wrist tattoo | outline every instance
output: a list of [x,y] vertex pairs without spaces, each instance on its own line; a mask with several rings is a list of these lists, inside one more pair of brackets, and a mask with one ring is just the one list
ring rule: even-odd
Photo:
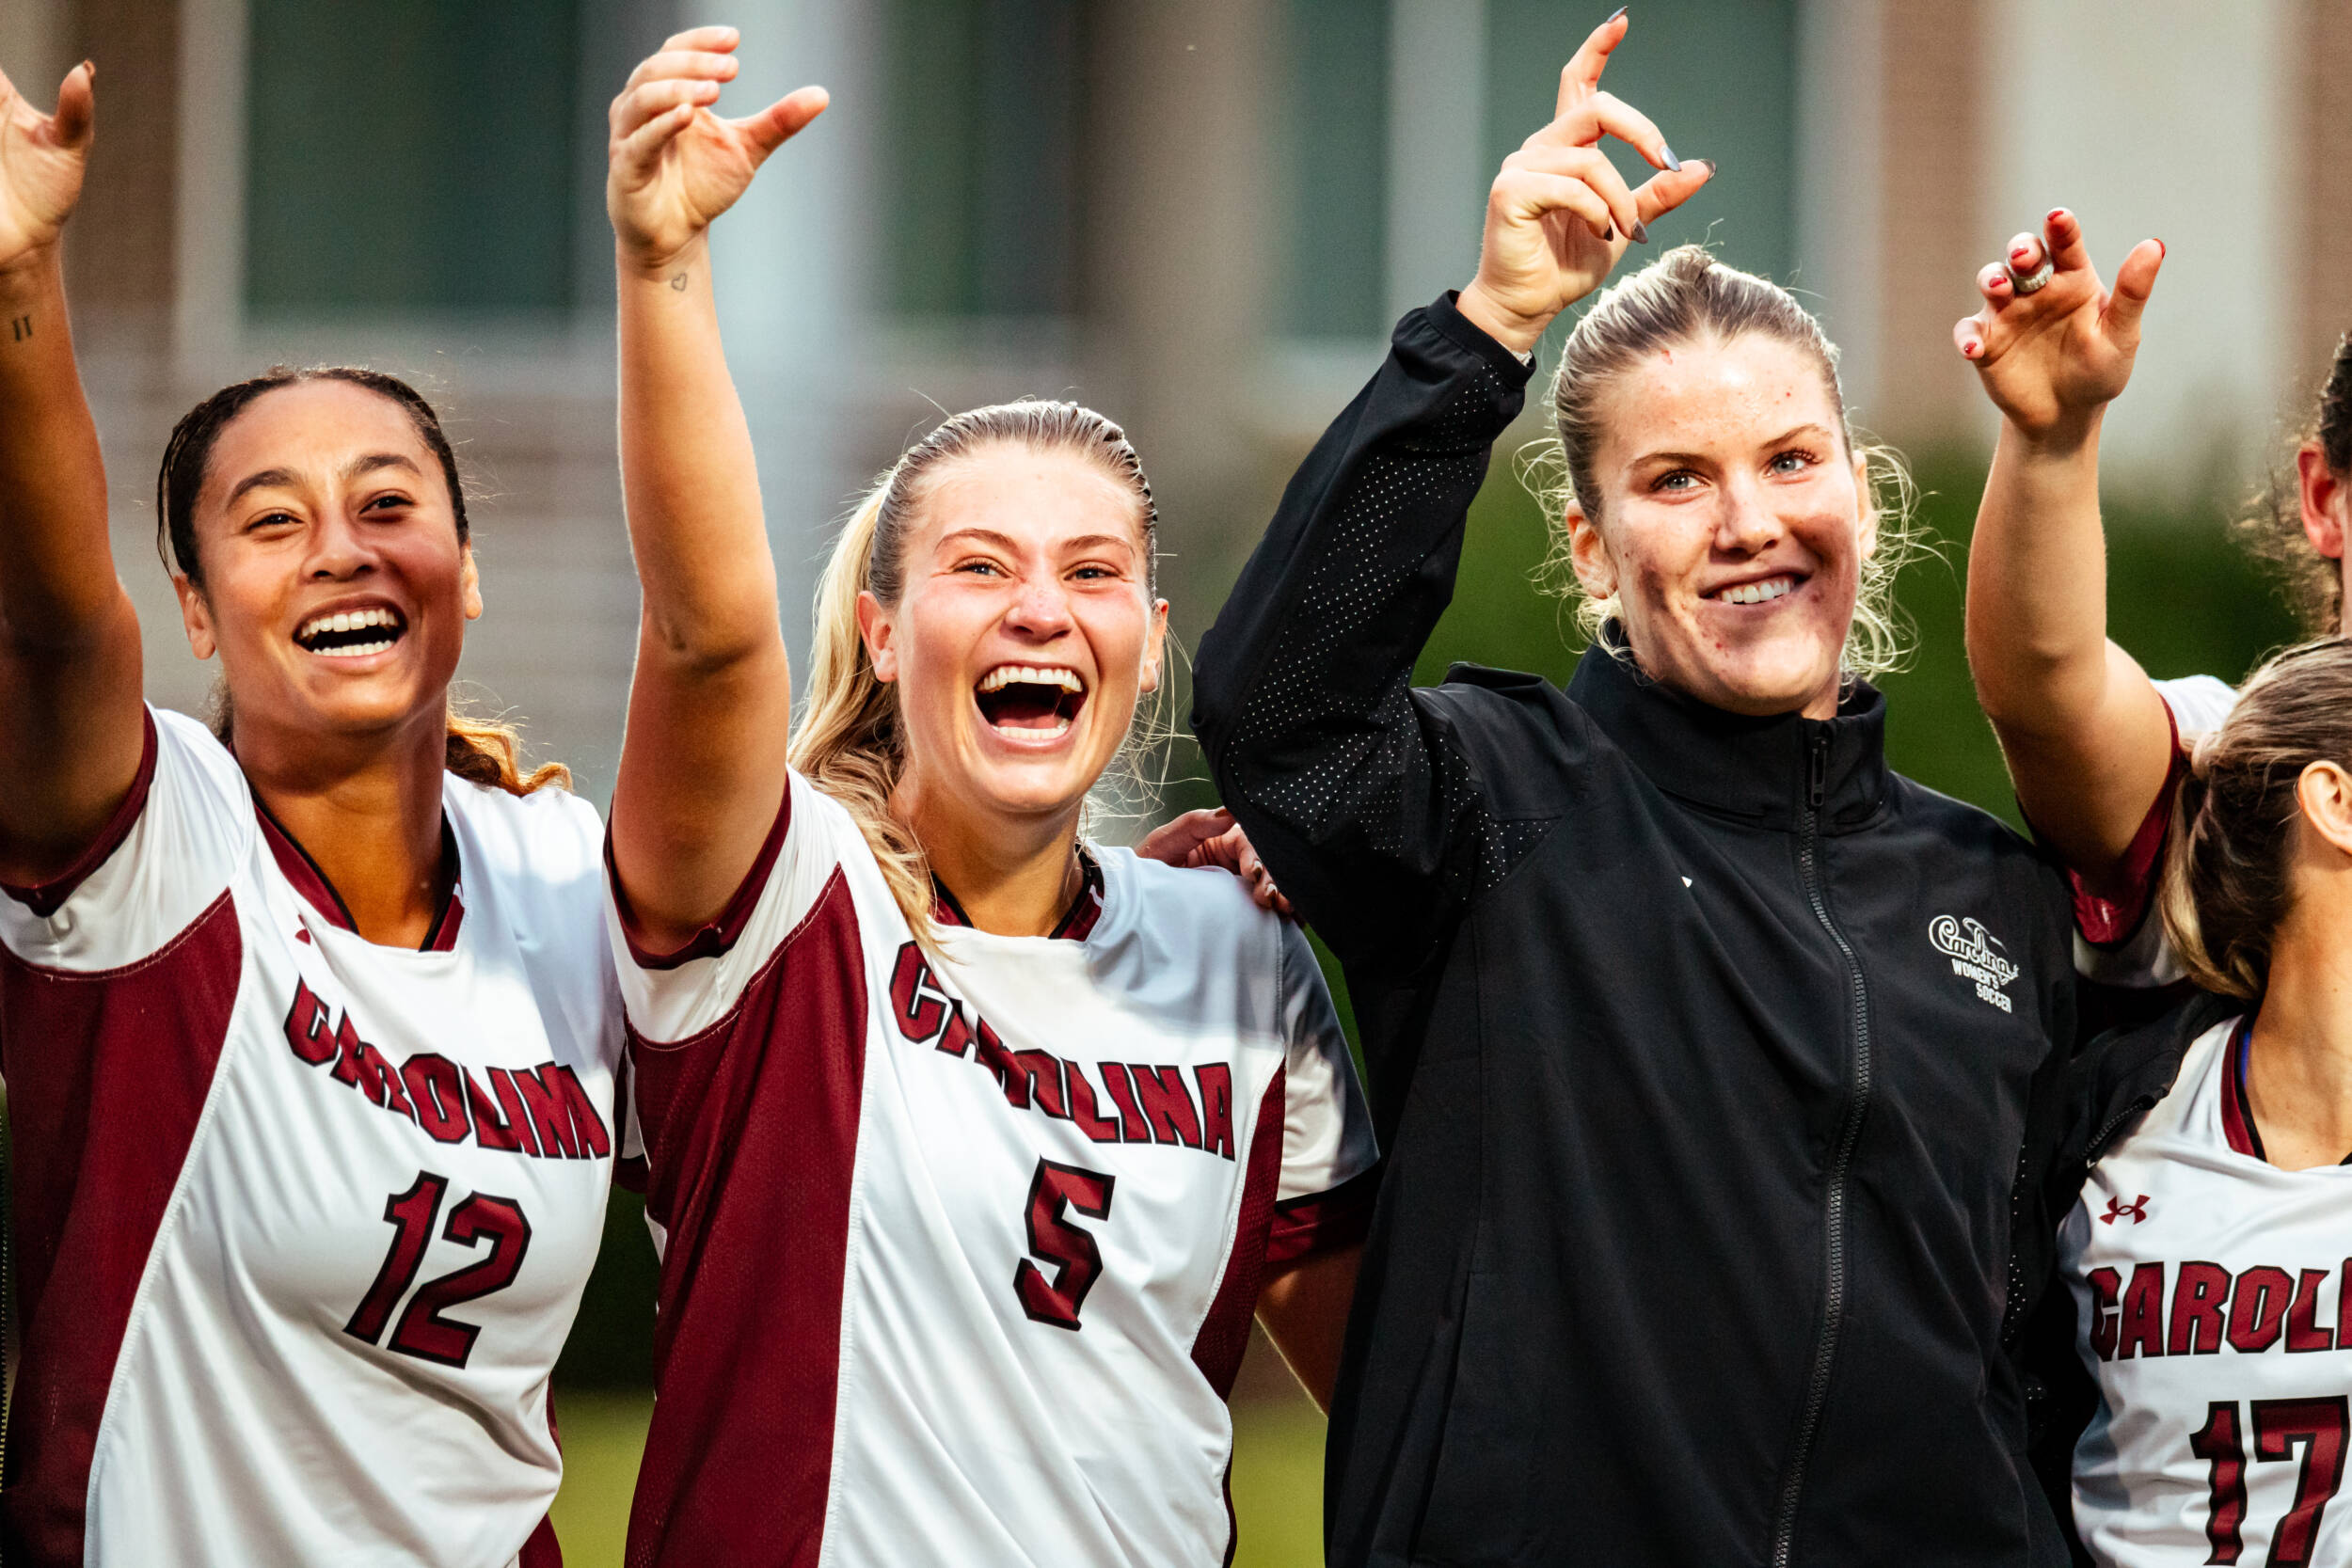
[[684,292],[688,285],[690,273],[686,270],[681,270],[670,279],[669,286],[675,292]]
[[33,333],[33,317],[29,314],[13,318],[9,323],[10,341],[21,342],[32,338]]

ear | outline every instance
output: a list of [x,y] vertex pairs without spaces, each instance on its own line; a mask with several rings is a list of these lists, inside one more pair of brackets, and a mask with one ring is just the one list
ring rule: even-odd
[[871,591],[860,591],[856,607],[856,614],[860,634],[878,679],[885,684],[895,682],[898,676],[895,634],[895,626]]
[[1862,559],[1868,560],[1875,552],[1878,536],[1878,515],[1870,487],[1867,453],[1856,452],[1852,461],[1853,481],[1860,504],[1860,550]]
[[1608,597],[1617,593],[1618,579],[1615,564],[1609,555],[1604,539],[1597,522],[1588,517],[1578,499],[1567,500],[1562,525],[1569,531],[1571,562],[1580,586],[1586,595],[1596,599]]
[[476,560],[469,545],[461,546],[461,594],[465,618],[469,621],[479,619],[485,611]]
[[1146,643],[1139,690],[1146,694],[1156,692],[1160,688],[1163,673],[1168,627],[1168,605],[1165,598],[1153,601],[1151,627]]
[[2297,451],[2296,461],[2301,518],[2306,535],[2316,551],[2325,558],[2341,560],[2344,555],[2347,500],[2352,500],[2344,478],[2329,468],[2324,451],[2316,442],[2305,442]]
[[2305,830],[2325,841],[2343,856],[2352,857],[2352,774],[2334,763],[2322,761],[2307,765],[2296,782],[2296,797]]
[[217,648],[208,607],[199,589],[194,585],[184,574],[173,573],[171,580],[182,610],[184,631],[193,655],[199,660],[211,659]]

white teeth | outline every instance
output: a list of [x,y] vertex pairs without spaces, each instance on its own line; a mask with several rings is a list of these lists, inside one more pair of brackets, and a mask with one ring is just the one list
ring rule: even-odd
[[1724,602],[1742,605],[1758,604],[1781,597],[1793,591],[1795,584],[1793,578],[1782,576],[1724,589],[1718,596]]
[[1072,725],[1068,720],[1057,720],[1052,728],[1039,729],[1004,725],[993,726],[1001,736],[1019,740],[1038,741],[1054,739],[1068,732]]
[[1002,665],[992,670],[978,682],[977,690],[983,693],[995,691],[1007,685],[1016,683],[1053,686],[1073,693],[1084,692],[1083,683],[1074,672],[1065,668]]
[[[316,616],[301,625],[295,633],[296,641],[305,641],[324,633],[351,631],[374,626],[381,626],[397,631],[401,624],[395,612],[387,608],[377,607],[358,610]],[[347,647],[336,650],[315,650],[321,652],[335,652],[348,657],[360,650]]]
[[382,652],[392,646],[390,639],[362,643],[315,650],[320,656],[334,657],[357,657]]

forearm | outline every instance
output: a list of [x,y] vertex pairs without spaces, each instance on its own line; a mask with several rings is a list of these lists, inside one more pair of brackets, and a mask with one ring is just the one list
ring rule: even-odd
[[1284,1360],[1320,1411],[1328,1412],[1343,1354],[1347,1322],[1363,1250],[1359,1243],[1308,1258],[1269,1275],[1262,1290],[1257,1317]]
[[765,531],[755,456],[745,414],[725,363],[706,236],[678,257],[655,267],[622,258],[619,264],[620,437],[625,502],[644,601],[644,653],[691,670],[781,649],[776,582]]
[[2137,664],[2106,637],[2106,556],[2098,499],[2096,413],[2071,433],[2034,441],[2005,426],[1989,478],[1970,554],[1965,635],[1979,698],[2001,743],[2023,810],[2063,861],[2103,892],[2160,791],[2170,764],[2169,731],[2161,698]]
[[0,272],[0,636],[19,657],[52,651],[61,657],[80,657],[119,634],[128,607],[116,578],[109,547],[106,490],[98,435],[77,373],[57,252],[53,246]]
[[1995,723],[2032,732],[2061,730],[2079,723],[2097,704],[2104,687],[2106,614],[2106,555],[2099,499],[2098,420],[2095,415],[2076,433],[2036,440],[2005,422],[1988,476],[1970,549],[1965,618],[1967,647],[1981,703]]

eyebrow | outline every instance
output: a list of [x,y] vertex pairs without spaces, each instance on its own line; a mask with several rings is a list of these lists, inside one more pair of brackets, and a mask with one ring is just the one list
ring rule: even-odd
[[[365,454],[346,465],[342,472],[345,479],[356,479],[385,468],[399,467],[421,478],[421,471],[412,459],[399,453],[387,451]],[[292,488],[297,482],[293,469],[274,467],[249,474],[232,488],[223,505],[231,508],[240,499],[258,488]]]
[[[1829,429],[1815,421],[1807,421],[1789,429],[1761,444],[1766,447],[1779,447],[1798,438],[1809,436],[1823,439],[1833,438]],[[1661,450],[1642,453],[1632,461],[1636,465],[1662,461],[1687,463],[1705,460],[1707,454]]]
[[[972,527],[953,531],[942,536],[940,544],[943,547],[960,540],[976,541],[1015,552],[1020,546],[1010,537],[994,531]],[[1123,547],[1132,553],[1136,548],[1135,541],[1111,533],[1099,533],[1081,536],[1062,542],[1062,548],[1094,548],[1109,546]]]

